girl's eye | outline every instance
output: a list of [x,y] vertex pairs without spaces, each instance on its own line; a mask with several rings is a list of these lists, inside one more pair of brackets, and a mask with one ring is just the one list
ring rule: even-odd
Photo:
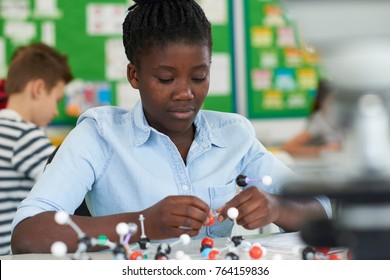
[[172,79],[166,79],[158,78],[158,79],[161,83],[166,84],[170,83],[174,80]]
[[204,77],[200,78],[194,78],[192,79],[196,82],[201,82],[207,79],[205,78],[207,77]]

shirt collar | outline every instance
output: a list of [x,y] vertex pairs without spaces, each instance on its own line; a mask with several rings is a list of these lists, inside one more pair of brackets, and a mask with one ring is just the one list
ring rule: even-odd
[[151,128],[147,122],[146,118],[144,114],[141,101],[138,101],[135,105],[132,110],[132,114],[131,114],[134,131],[134,139],[136,146],[141,145],[145,143],[149,138],[151,132]]
[[[194,121],[196,127],[196,131],[195,140],[200,146],[207,147],[213,145],[220,147],[226,147],[227,145],[223,138],[221,134],[216,131],[212,129],[208,123],[206,118],[200,110]],[[152,130],[148,123],[144,114],[141,101],[138,101],[134,107],[132,111],[133,127],[135,132],[134,135],[135,143],[137,146],[145,143],[149,138],[151,134]]]
[[196,130],[195,141],[200,145],[204,147],[211,146],[209,145],[214,145],[220,147],[227,147],[227,145],[222,136],[217,130],[211,128],[207,119],[201,110],[196,117],[194,121],[194,123],[197,129]]
[[16,121],[22,121],[22,119],[21,115],[17,112],[11,109],[4,109],[0,110],[0,117],[10,119]]

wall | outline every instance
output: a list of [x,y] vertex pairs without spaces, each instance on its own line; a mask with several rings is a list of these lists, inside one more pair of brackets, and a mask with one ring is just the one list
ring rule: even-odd
[[[120,20],[113,21],[105,20],[115,13],[121,13],[119,17],[124,18],[123,8],[133,3],[128,0],[80,0],[76,1],[60,0],[20,0],[17,5],[12,0],[0,0],[1,9],[0,18],[0,77],[5,75],[7,63],[14,49],[19,45],[34,41],[43,41],[56,47],[69,55],[71,65],[78,82],[68,88],[66,97],[60,105],[60,116],[55,119],[55,126],[49,126],[48,134],[57,145],[73,126],[80,112],[89,106],[103,105],[107,103],[115,105],[132,104],[138,99],[138,94],[131,89],[121,69],[125,66],[127,61],[124,55],[113,55],[117,53],[122,54]],[[248,7],[243,0],[198,0],[213,24],[214,50],[213,56],[214,60],[212,67],[219,64],[219,68],[212,69],[213,82],[205,108],[239,113],[251,117],[247,108],[259,106],[251,97],[250,69],[247,65],[251,59],[248,55],[248,31],[251,27],[245,17]],[[252,118],[258,137],[266,146],[273,146],[285,141],[304,127],[306,108],[297,115],[279,109],[278,118],[272,118],[270,112],[261,113]],[[257,0],[263,4],[279,5],[279,0]],[[223,65],[229,65],[230,70],[225,73],[221,69],[229,68]],[[258,8],[260,17],[263,12],[263,8]],[[95,14],[100,12],[99,16],[90,16]],[[277,50],[280,46],[272,45]],[[87,101],[85,95],[91,97]]]

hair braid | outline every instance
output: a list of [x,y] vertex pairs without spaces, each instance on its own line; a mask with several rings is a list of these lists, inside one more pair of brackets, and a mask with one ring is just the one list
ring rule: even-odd
[[195,0],[136,0],[134,5],[128,9],[128,13],[123,24],[123,42],[127,57],[131,63],[138,64],[137,58],[139,54],[153,47],[164,47],[171,43],[178,42],[188,44],[203,44],[212,49],[211,24],[207,19],[201,7],[197,4]]

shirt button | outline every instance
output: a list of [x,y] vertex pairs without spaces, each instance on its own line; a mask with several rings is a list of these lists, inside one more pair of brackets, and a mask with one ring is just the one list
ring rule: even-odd
[[184,189],[182,190],[186,190],[185,191],[189,189],[190,188],[186,185],[185,184],[182,188]]

